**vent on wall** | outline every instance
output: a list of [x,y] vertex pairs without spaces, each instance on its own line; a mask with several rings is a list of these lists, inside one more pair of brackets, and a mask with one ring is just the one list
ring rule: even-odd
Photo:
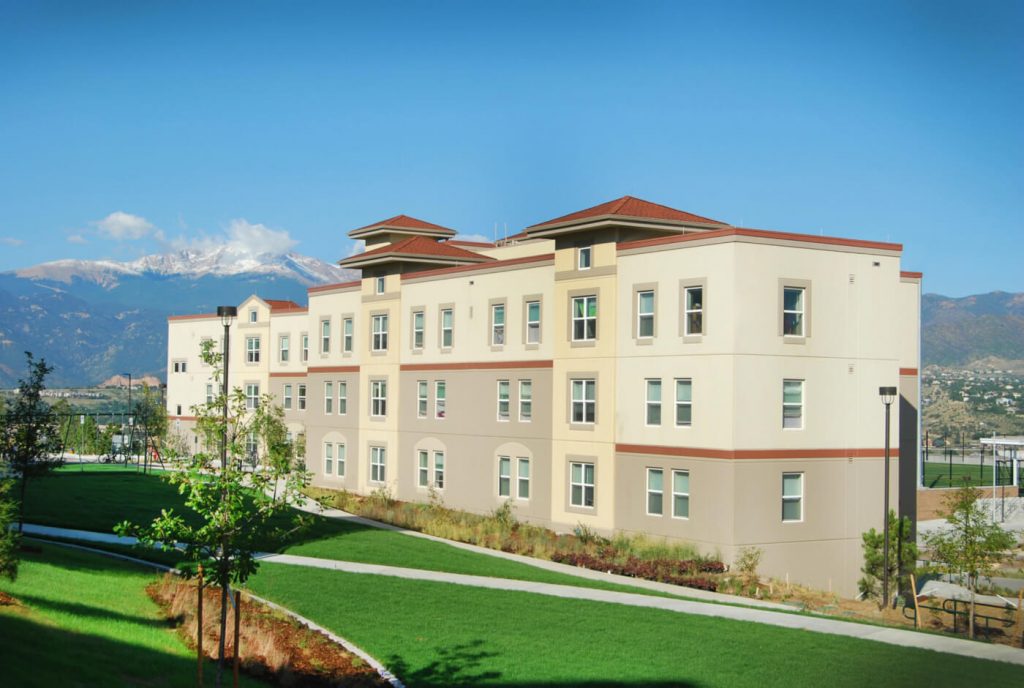
[[848,365],[848,374],[855,374],[856,370],[855,368],[855,364],[851,363],[849,364]]
[[856,280],[856,275],[851,273],[850,275],[849,273],[849,284],[855,284]]

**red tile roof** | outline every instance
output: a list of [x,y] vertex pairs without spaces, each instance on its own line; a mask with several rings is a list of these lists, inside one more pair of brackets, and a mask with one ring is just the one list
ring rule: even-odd
[[303,310],[302,306],[295,302],[290,300],[276,300],[267,299],[263,300],[268,304],[272,312],[278,311],[295,310]]
[[437,259],[447,259],[457,263],[493,261],[492,258],[455,246],[448,242],[439,242],[429,237],[417,236],[411,236],[394,243],[351,256],[338,263],[342,265],[357,265],[363,263],[369,258],[389,256],[404,257],[421,257]]
[[354,232],[359,232],[370,229],[377,228],[422,229],[428,230],[445,232],[454,235],[455,231],[445,227],[400,214],[391,218],[352,230]]
[[715,220],[671,208],[663,205],[657,204],[630,196],[624,197],[531,226],[527,230],[532,230],[550,225],[558,224],[610,215],[627,217],[666,220],[689,223],[726,224]]
[[461,246],[467,246],[485,248],[494,248],[496,244],[489,242],[470,241],[457,239],[449,239],[446,243],[450,245]]

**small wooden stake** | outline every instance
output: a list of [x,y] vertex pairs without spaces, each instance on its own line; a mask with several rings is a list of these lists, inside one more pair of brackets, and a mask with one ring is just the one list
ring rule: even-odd
[[197,614],[197,687],[202,688],[203,684],[203,651],[202,647],[203,629],[203,589],[204,585],[203,576],[203,566],[199,563],[198,572],[198,584],[197,589],[198,593]]
[[234,688],[238,688],[239,678],[240,654],[239,642],[240,640],[240,592],[236,589],[234,597],[235,606],[234,613],[234,663],[233,670]]
[[1018,616],[1018,620],[1021,630],[1021,646],[1024,647],[1024,607],[1024,589],[1018,591],[1018,602],[1017,606]]
[[918,601],[916,581],[915,574],[910,575],[912,585],[914,606],[915,608],[915,628],[920,629],[920,609]]

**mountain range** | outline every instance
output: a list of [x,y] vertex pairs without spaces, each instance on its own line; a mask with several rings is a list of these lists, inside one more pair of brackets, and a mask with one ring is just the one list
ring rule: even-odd
[[[297,253],[241,257],[220,246],[208,250],[190,249],[143,257],[132,262],[61,260],[0,274],[0,387],[12,387],[25,370],[24,351],[31,351],[55,366],[48,385],[58,387],[92,386],[123,372],[166,379],[167,316],[212,311],[219,305],[239,303],[251,294],[306,303],[307,287],[356,279],[360,273]],[[965,366],[982,359],[1024,360],[1024,294],[994,292],[959,298],[926,293],[922,299],[922,335],[923,365]]]

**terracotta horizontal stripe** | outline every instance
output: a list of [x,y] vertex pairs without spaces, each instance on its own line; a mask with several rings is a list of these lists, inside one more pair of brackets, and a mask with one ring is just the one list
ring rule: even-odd
[[426,277],[481,270],[492,270],[496,268],[507,267],[529,263],[550,261],[554,259],[553,252],[536,256],[527,256],[503,260],[495,260],[487,263],[440,268],[411,273],[402,274],[402,280],[411,280]]
[[215,313],[211,313],[207,314],[199,314],[177,315],[168,316],[169,321],[187,320],[206,319],[217,319],[220,317]]
[[357,365],[351,365],[347,366],[329,366],[309,367],[306,374],[331,373],[348,373],[353,372],[358,373],[361,367]]
[[309,287],[306,293],[313,293],[353,287],[357,287],[361,285],[361,280],[356,280],[354,281]]
[[[885,448],[815,449],[764,449],[730,450],[652,445],[624,444],[616,444],[616,452],[623,453],[736,460],[751,459],[797,459],[820,458],[871,458],[884,457]],[[890,457],[898,456],[899,447],[890,447]]]
[[401,364],[400,370],[404,371],[474,370],[519,369],[544,369],[553,367],[553,360],[539,360],[537,361],[504,361],[482,362],[436,363],[410,364]]
[[619,252],[639,248],[727,237],[744,237],[773,239],[817,244],[834,245],[892,251],[902,251],[903,246],[899,244],[842,238],[743,228],[731,228],[664,237],[624,242],[616,246]]
[[195,416],[168,416],[168,420],[185,421],[195,421],[199,419]]
[[901,271],[900,275],[902,278],[906,278],[919,279],[923,278],[923,272]]
[[918,376],[918,368],[900,368],[898,373],[902,376]]
[[300,372],[271,372],[269,375],[270,378],[276,378],[299,377],[304,377],[308,374],[304,371]]

